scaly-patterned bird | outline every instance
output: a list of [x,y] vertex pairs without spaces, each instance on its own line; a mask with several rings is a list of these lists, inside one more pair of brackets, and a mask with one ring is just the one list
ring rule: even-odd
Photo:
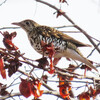
[[74,60],[77,60],[81,62],[86,64],[87,65],[91,68],[97,71],[96,67],[95,67],[89,62],[87,58],[83,57],[83,56],[79,50],[78,47],[90,46],[88,45],[78,41],[71,37],[51,27],[39,25],[39,24],[32,20],[28,20],[30,19],[19,22],[12,23],[12,24],[17,25],[24,29],[26,32],[29,40],[32,46],[38,53],[43,54],[41,42],[42,40],[45,44],[46,41],[47,44],[52,43],[53,43],[54,47],[57,48],[58,48],[54,56],[54,59],[60,59],[62,57],[70,58]]

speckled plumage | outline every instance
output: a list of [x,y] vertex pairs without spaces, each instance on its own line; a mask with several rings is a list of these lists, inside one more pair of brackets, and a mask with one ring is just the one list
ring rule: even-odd
[[27,34],[29,40],[32,46],[37,52],[41,54],[43,53],[41,49],[42,49],[41,42],[42,41],[43,41],[48,44],[49,43],[53,43],[54,47],[57,48],[58,48],[54,56],[54,58],[58,58],[58,59],[62,57],[71,58],[71,59],[80,61],[86,64],[91,68],[92,68],[97,71],[97,69],[85,58],[83,56],[80,52],[78,48],[79,47],[90,46],[88,45],[78,41],[67,35],[51,27],[39,25],[39,24],[32,20],[26,20],[16,23],[12,23],[19,26],[25,30]]

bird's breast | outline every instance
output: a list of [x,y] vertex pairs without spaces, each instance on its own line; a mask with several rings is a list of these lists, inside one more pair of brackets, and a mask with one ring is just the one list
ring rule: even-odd
[[43,54],[42,48],[44,47],[41,45],[41,43],[42,41],[47,44],[53,43],[51,44],[53,44],[55,49],[56,49],[56,52],[60,52],[59,53],[64,51],[67,47],[67,43],[59,38],[54,37],[50,36],[52,37],[46,37],[42,35],[38,34],[33,34],[30,36],[28,36],[30,42],[32,46],[38,53]]

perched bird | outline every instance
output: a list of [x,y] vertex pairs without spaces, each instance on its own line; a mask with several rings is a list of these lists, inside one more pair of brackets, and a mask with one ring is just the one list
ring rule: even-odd
[[[55,59],[60,59],[62,57],[70,58],[74,60],[77,60],[81,62],[86,64],[87,65],[91,68],[97,71],[96,67],[95,67],[89,62],[87,58],[83,57],[83,56],[79,50],[78,47],[90,46],[88,45],[78,41],[71,37],[51,27],[45,26],[40,25],[34,21],[29,19],[19,22],[12,23],[12,24],[20,26],[20,27],[26,31],[28,38],[32,46],[38,53],[43,54],[41,43],[41,41],[43,41],[47,43],[47,44],[49,43],[53,43],[54,47],[57,48],[58,48],[55,53],[54,58]],[[47,55],[46,53],[45,55]]]

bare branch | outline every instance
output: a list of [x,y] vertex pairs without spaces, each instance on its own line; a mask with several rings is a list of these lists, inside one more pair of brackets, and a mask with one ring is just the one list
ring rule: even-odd
[[79,31],[62,31],[60,32],[67,33],[82,33]]
[[66,25],[68,26],[64,25],[64,26],[53,27],[58,29],[61,28],[65,28],[68,27],[66,28],[71,27],[75,27],[72,25]]
[[0,28],[0,30],[9,29],[19,29],[21,27],[4,27]]
[[[21,96],[23,94],[19,93],[14,93],[9,95],[1,97],[0,96],[0,100],[4,100],[9,98],[12,97]],[[44,90],[43,94],[48,94],[56,96],[63,99],[57,91],[53,91],[49,90],[50,91]]]
[[7,0],[4,0],[0,5],[1,6],[5,3],[6,3]]
[[0,100],[4,100],[10,98],[10,97],[21,96],[21,94],[19,93],[12,93],[12,94],[0,97]]

